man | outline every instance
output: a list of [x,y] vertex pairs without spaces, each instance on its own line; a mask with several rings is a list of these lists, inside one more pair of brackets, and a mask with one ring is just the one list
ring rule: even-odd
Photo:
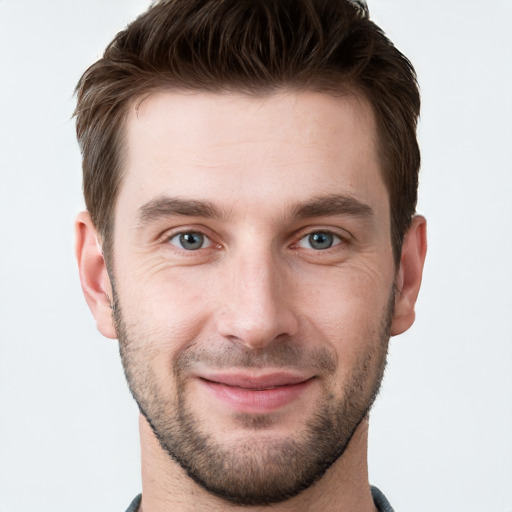
[[404,332],[412,324],[426,250],[426,220],[415,214],[419,161],[415,130],[420,106],[413,67],[369,19],[366,5],[345,0],[175,0],[158,2],[114,39],[101,59],[87,70],[78,84],[77,131],[83,155],[84,191],[88,211],[76,218],[77,254],[83,291],[102,334],[117,339],[129,387],[140,408],[143,492],[128,509],[148,512],[205,510],[383,511],[392,509],[382,493],[368,484],[366,456],[368,412],[378,392],[385,366],[389,337]]

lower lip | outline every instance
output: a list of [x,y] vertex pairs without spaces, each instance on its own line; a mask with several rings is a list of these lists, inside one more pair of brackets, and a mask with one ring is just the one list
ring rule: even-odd
[[231,386],[201,379],[201,383],[218,399],[237,411],[245,413],[261,414],[271,412],[283,407],[295,401],[312,383],[312,379],[295,384],[280,386],[271,389],[259,390],[248,389],[235,386]]

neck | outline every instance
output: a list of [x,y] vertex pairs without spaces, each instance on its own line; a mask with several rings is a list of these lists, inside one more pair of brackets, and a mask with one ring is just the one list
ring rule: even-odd
[[357,510],[361,512],[376,512],[371,495],[370,487],[368,481],[367,456],[368,418],[364,419],[356,430],[344,454],[331,467],[320,480],[297,496],[283,502],[266,506],[242,506],[232,504],[206,491],[192,480],[186,473],[160,446],[145,418],[140,416],[140,425],[143,493],[140,512],[162,512],[166,511],[183,512],[206,510],[213,512],[227,511],[232,512],[278,512],[338,512],[348,510]]

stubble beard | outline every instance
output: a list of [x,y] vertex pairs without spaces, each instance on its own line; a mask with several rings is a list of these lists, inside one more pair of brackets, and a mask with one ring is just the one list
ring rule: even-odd
[[[387,308],[382,317],[380,331],[352,370],[341,399],[325,389],[323,402],[312,417],[294,437],[280,438],[262,433],[273,422],[269,415],[239,415],[240,431],[233,433],[234,441],[227,446],[221,444],[201,426],[197,413],[191,409],[187,392],[186,375],[192,361],[209,359],[218,362],[223,355],[205,355],[201,349],[185,351],[175,359],[172,370],[176,385],[175,397],[159,387],[151,356],[147,355],[147,347],[151,347],[151,339],[137,340],[128,329],[121,312],[119,301],[114,289],[114,317],[122,361],[129,388],[141,411],[151,427],[163,450],[186,471],[187,475],[205,490],[232,503],[246,506],[265,505],[281,502],[295,496],[318,481],[343,454],[359,424],[367,415],[379,391],[386,364],[387,351],[394,301],[394,292],[390,297]],[[226,356],[222,364],[227,368],[290,367],[290,361],[295,361],[295,366],[316,365],[334,373],[337,364],[326,350],[308,354],[311,361],[304,361],[303,354],[294,344],[281,341],[279,345],[273,345],[256,353],[242,347]],[[259,435],[251,436],[257,429]]]

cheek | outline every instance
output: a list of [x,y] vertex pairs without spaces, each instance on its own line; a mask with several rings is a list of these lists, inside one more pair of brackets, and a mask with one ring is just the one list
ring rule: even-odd
[[140,282],[138,287],[132,286],[134,281],[118,292],[125,333],[122,349],[126,356],[124,362],[131,373],[129,380],[136,393],[145,403],[150,403],[156,396],[163,402],[173,402],[177,396],[181,381],[176,378],[175,365],[181,354],[201,336],[206,313],[200,303],[198,294],[191,292],[189,288],[162,280],[157,283]]
[[346,329],[349,325],[371,328],[372,324],[379,321],[383,312],[387,307],[393,281],[391,273],[369,267],[350,268],[348,266],[320,274],[315,275],[308,279],[303,279],[298,288],[304,306],[304,312],[315,312],[310,317],[318,319],[320,323]]
[[117,287],[123,315],[128,332],[132,333],[133,342],[144,341],[145,345],[159,351],[172,355],[194,341],[201,334],[208,319],[211,301],[207,289],[201,286],[201,280],[192,277],[189,272],[176,272],[170,273],[165,271],[144,274],[125,281],[124,286]]
[[385,333],[392,287],[392,279],[384,274],[367,268],[354,271],[344,269],[324,280],[316,279],[315,286],[307,287],[302,291],[303,305],[301,312],[304,327],[309,331],[309,336],[314,336],[330,345],[337,357],[340,370],[348,369],[364,354],[380,343]]

